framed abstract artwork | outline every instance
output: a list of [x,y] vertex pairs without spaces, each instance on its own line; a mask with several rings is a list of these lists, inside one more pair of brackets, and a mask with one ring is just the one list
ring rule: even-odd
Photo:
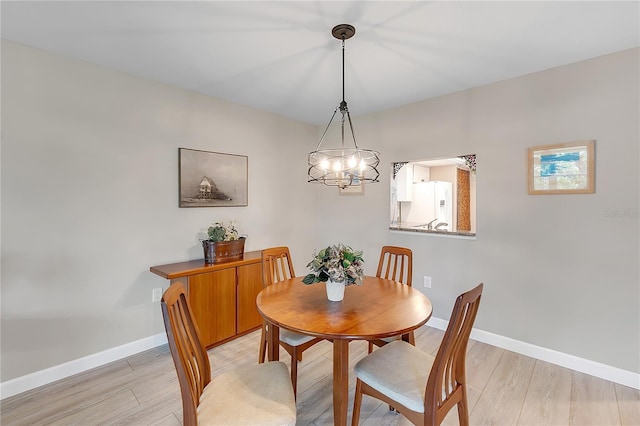
[[594,140],[572,142],[532,147],[528,148],[528,192],[533,195],[546,194],[582,194],[595,192],[594,184],[595,176]]
[[248,157],[243,155],[227,154],[183,148],[179,148],[179,207],[215,207],[248,206]]

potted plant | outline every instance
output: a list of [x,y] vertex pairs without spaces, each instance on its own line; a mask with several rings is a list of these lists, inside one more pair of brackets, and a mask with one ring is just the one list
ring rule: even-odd
[[321,282],[326,282],[328,300],[339,301],[343,299],[345,286],[352,285],[361,285],[363,276],[363,267],[364,261],[362,257],[362,251],[354,251],[351,247],[341,244],[336,244],[314,252],[314,256],[311,262],[306,266],[312,271],[303,278],[302,282],[306,284],[311,284]]
[[206,240],[202,240],[205,260],[206,263],[220,263],[228,261],[238,260],[242,258],[244,253],[244,245],[246,238],[245,236],[240,236],[236,228],[237,224],[235,221],[231,221],[226,224],[223,222],[216,222],[209,227],[207,233],[209,238]]

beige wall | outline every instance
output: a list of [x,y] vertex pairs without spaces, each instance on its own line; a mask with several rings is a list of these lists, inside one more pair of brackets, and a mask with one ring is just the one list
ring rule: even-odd
[[[270,114],[2,41],[2,382],[162,332],[160,308],[151,301],[151,289],[167,283],[148,272],[149,265],[202,257],[197,237],[213,221],[235,219],[249,236],[247,250],[279,244],[290,245],[301,275],[314,247],[340,241],[365,250],[366,273],[374,273],[381,244],[409,245],[414,251],[414,282],[418,289],[424,274],[433,277],[433,288],[425,291],[434,303],[434,316],[447,319],[456,294],[483,280],[486,288],[476,326],[483,330],[638,373],[639,334],[638,115],[638,49],[627,51],[353,119],[360,145],[382,151],[381,184],[367,186],[365,196],[339,196],[335,189],[306,184],[306,152],[316,144],[320,129]],[[388,229],[389,166],[392,161],[453,156],[477,153],[477,240],[471,241],[391,233]],[[178,209],[177,205],[177,147],[249,155],[249,206],[245,208]],[[596,194],[585,195],[528,196],[526,187],[526,147],[581,139],[596,139]]]
[[[482,281],[486,285],[476,327],[482,330],[637,373],[640,372],[640,339],[639,164],[639,49],[633,49],[457,93],[354,119],[359,145],[382,151],[381,185],[368,185],[364,199],[338,197],[331,191],[323,191],[318,213],[332,225],[319,237],[320,241],[359,241],[367,262],[376,263],[380,244],[406,245],[414,250],[414,285],[424,291],[434,302],[434,316],[447,320],[456,295]],[[449,239],[388,232],[389,172],[391,162],[430,158],[445,158],[469,153],[477,153],[476,196],[476,241]],[[596,194],[531,196],[527,192],[527,147],[587,139],[596,139]],[[432,289],[422,289],[423,275],[432,276]]]
[[[2,46],[2,299],[1,336],[2,382],[163,332],[160,304],[151,302],[152,289],[169,283],[147,271],[153,265],[203,257],[198,238],[213,221],[237,219],[240,232],[248,234],[246,250],[255,250],[271,245],[289,244],[295,254],[313,251],[308,239],[289,237],[304,234],[315,202],[307,187],[305,162],[287,162],[288,158],[305,158],[307,149],[316,143],[316,127],[81,62],[3,41]],[[178,208],[178,147],[247,155],[249,159],[249,207],[228,208]]]

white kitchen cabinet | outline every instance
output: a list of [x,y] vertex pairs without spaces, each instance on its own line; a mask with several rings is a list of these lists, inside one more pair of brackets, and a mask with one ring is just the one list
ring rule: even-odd
[[412,201],[413,197],[413,164],[407,163],[401,167],[398,171],[396,175],[397,201],[402,202]]

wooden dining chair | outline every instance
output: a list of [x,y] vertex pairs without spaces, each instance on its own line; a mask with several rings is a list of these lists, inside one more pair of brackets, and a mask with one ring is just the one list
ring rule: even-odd
[[194,320],[182,284],[177,282],[169,287],[162,297],[161,305],[168,342],[177,373],[181,392],[183,408],[183,426],[191,426],[201,424],[217,424],[232,425],[247,424],[296,425],[296,410],[295,397],[286,366],[283,362],[271,362],[263,364],[244,365],[223,373],[212,378],[209,357],[202,343],[198,326]]
[[[400,282],[412,287],[412,250],[407,248],[394,246],[383,246],[381,250],[376,276],[382,278]],[[369,341],[368,348],[368,353],[372,352],[374,345],[378,346],[382,346],[402,337],[400,335],[387,338]],[[414,332],[409,332],[408,339],[411,344],[415,344]]]
[[357,378],[352,421],[353,426],[358,424],[363,393],[388,403],[415,425],[440,425],[451,408],[457,404],[459,424],[469,425],[466,385],[465,363],[468,341],[477,312],[483,288],[482,283],[473,289],[457,297],[447,329],[435,358],[404,341],[394,341],[366,356],[355,365],[354,371]]
[[[282,246],[269,248],[262,251],[263,285],[265,287],[296,276],[288,247]],[[294,391],[294,396],[297,392],[297,365],[298,361],[302,361],[302,353],[307,349],[324,339],[293,332],[281,328],[279,333],[280,341],[280,345],[291,355],[291,380]],[[259,364],[265,361],[267,342],[267,329],[268,325],[263,320],[262,334],[260,343],[259,360]]]

